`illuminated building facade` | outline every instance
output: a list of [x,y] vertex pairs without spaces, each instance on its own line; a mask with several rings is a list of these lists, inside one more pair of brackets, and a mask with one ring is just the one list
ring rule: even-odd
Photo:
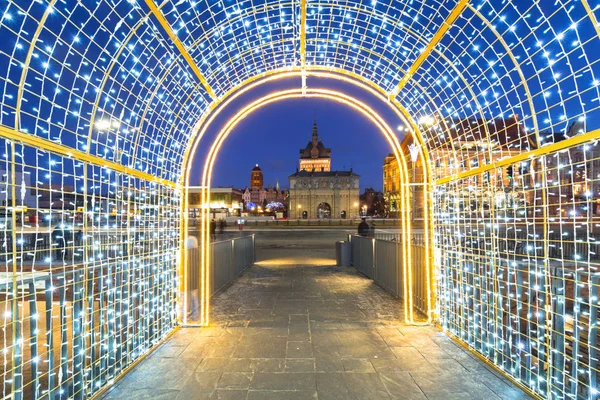
[[325,147],[319,138],[316,120],[313,125],[312,137],[305,148],[300,150],[299,169],[296,173],[288,177],[289,185],[289,195],[288,216],[292,219],[306,219],[353,218],[358,217],[359,209],[359,176],[351,171],[331,171],[331,149]]
[[289,177],[289,200],[288,215],[290,219],[304,219],[357,218],[359,214],[359,175],[351,171],[340,171],[318,172],[299,171]]
[[254,168],[251,171],[250,190],[254,191],[255,190],[259,190],[263,188],[264,186],[264,181],[262,169],[260,168],[258,164],[256,164]]
[[[448,144],[431,153],[433,177],[440,177],[455,174],[467,167],[475,168],[481,165],[495,162],[509,155],[513,156],[530,149],[535,145],[524,138],[524,127],[517,117],[484,121],[480,119],[449,119],[427,124],[429,129],[436,131],[439,135],[451,138]],[[531,202],[533,193],[529,192],[525,195],[517,190],[518,187],[531,187],[534,178],[530,172],[535,170],[535,163],[525,160],[520,167],[499,168],[495,171],[485,173],[482,177],[475,176],[471,182],[466,182],[459,187],[455,187],[454,198],[458,203],[460,209],[480,210],[484,212],[489,212],[491,205],[489,200],[482,201],[474,199],[474,189],[480,183],[485,183],[488,196],[486,199],[493,199],[496,210],[507,209],[523,214],[528,212],[527,207]],[[393,217],[397,217],[400,192],[400,178],[398,164],[394,155],[390,154],[384,159],[383,170],[383,187],[389,215]],[[411,135],[406,135],[401,143],[401,147],[408,161],[408,179],[414,183],[423,182],[424,177],[423,160],[419,156],[412,160],[411,148],[413,141]],[[423,186],[413,185],[410,191],[411,216],[413,220],[422,220],[424,209]],[[459,162],[456,158],[447,156],[449,151],[453,151],[463,156]],[[483,139],[487,134],[496,139],[490,144],[486,144]]]
[[285,191],[281,190],[278,181],[275,187],[272,186],[264,187],[264,178],[262,170],[257,163],[251,172],[250,186],[243,189],[242,199],[245,204],[252,202],[257,206],[262,206],[267,203],[274,201],[283,203],[285,199]]
[[318,135],[317,124],[314,120],[312,135],[311,139],[305,148],[300,150],[299,171],[317,172],[329,172],[331,169],[331,149],[324,146]]
[[[212,217],[217,218],[240,215],[243,205],[243,191],[230,187],[216,187],[211,189],[210,194],[210,208]],[[199,218],[201,214],[202,204],[201,191],[201,187],[190,187],[188,191],[188,213],[190,218]]]
[[398,218],[401,193],[400,190],[400,175],[399,166],[396,158],[393,154],[389,154],[384,160],[383,169],[383,193],[386,205],[388,217]]

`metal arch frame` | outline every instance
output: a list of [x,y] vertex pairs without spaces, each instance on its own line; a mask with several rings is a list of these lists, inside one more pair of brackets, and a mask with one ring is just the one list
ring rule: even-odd
[[301,0],[301,6],[300,39],[300,60],[302,72],[302,89],[305,94],[307,89],[306,78],[306,39],[307,17],[307,4],[308,0]]
[[[419,127],[408,111],[396,98],[392,98],[381,88],[371,81],[357,74],[348,71],[335,68],[325,68],[315,66],[307,68],[307,73],[311,75],[343,80],[368,90],[373,94],[389,104],[393,111],[412,128],[411,133],[413,137],[419,144],[420,155],[427,161],[423,163],[427,173],[425,178],[428,183],[424,187],[424,196],[428,203],[424,206],[431,211],[432,202],[430,186],[433,184],[432,180],[431,163],[429,157],[429,151]],[[202,117],[198,123],[193,138],[184,155],[184,170],[186,174],[183,178],[182,186],[186,188],[189,184],[189,173],[190,154],[194,153],[197,145],[192,142],[200,140],[207,127],[203,125],[208,119],[208,125],[215,116],[211,115],[213,111],[221,106],[225,107],[230,101],[238,95],[237,90],[245,90],[247,86],[263,79],[267,81],[275,79],[297,75],[303,72],[297,68],[275,71],[268,73],[251,78],[225,94],[218,103],[213,103],[210,109]],[[434,284],[432,275],[434,262],[434,258],[432,236],[434,220],[430,212],[425,212],[426,219],[425,225],[429,227],[425,232],[427,247],[427,262],[426,271],[429,275],[426,280],[430,283],[429,287],[432,292]],[[187,231],[187,213],[184,212],[184,221],[181,232],[183,238]],[[429,309],[428,322],[432,321],[434,317],[432,313],[434,312],[433,301],[431,300]],[[186,251],[182,246],[182,268],[187,264]],[[186,210],[187,193],[186,191],[182,204]],[[433,295],[427,297],[432,299]],[[234,97],[228,100],[230,96]]]
[[[375,89],[381,94],[387,97],[389,101],[393,104],[396,109],[400,111],[407,120],[412,122],[406,124],[412,127],[413,133],[420,145],[420,152],[427,161],[424,163],[427,174],[426,179],[431,179],[432,175],[431,170],[431,164],[428,157],[423,153],[428,149],[417,125],[409,116],[409,114],[405,108],[394,98],[397,96],[392,96],[384,92],[385,91],[369,80],[357,74],[335,68],[309,67],[301,66],[302,77],[303,77],[302,87],[306,88],[306,82],[305,78],[307,69],[311,71],[317,70],[334,71],[343,75],[348,75],[356,79],[361,82],[366,84]],[[428,274],[430,273],[433,262],[433,247],[431,242],[430,231],[433,232],[433,218],[426,212],[426,225],[430,228],[425,230],[426,234],[426,241],[429,245],[428,258],[427,256],[428,265],[426,269]],[[443,54],[435,49],[435,45],[429,46],[430,51],[434,51],[441,57],[454,69],[455,69],[466,87],[471,93],[471,94],[477,103],[478,101],[472,92],[470,87],[463,76]],[[250,79],[234,88],[224,95],[223,98],[227,98],[231,93],[255,80],[254,78],[250,78]],[[431,205],[431,199],[429,193],[428,186],[425,189],[425,197],[429,203],[426,208],[430,209]],[[407,28],[403,27],[403,28],[409,35],[413,35],[416,39],[420,38]],[[460,14],[455,8],[456,13],[451,19],[453,23]],[[272,74],[265,74],[256,78],[259,79]],[[452,155],[456,158],[456,150],[453,150]],[[186,163],[185,159],[190,155],[184,155],[184,166]],[[439,38],[435,44],[437,44],[443,35],[440,35]],[[430,303],[430,310],[433,310],[433,304]],[[216,105],[208,111],[210,112],[216,108]],[[431,282],[430,276],[426,281]],[[444,32],[451,26],[447,24],[447,28]],[[488,131],[487,124],[484,129]],[[427,317],[431,320],[431,314]],[[202,122],[202,118],[199,124],[200,126]],[[185,167],[185,171],[190,170]],[[463,6],[460,11],[464,10]],[[273,74],[277,74],[276,70]],[[420,134],[415,134],[417,132]]]
[[[56,0],[51,0],[42,17],[33,35],[22,70],[18,89],[17,100],[15,112],[15,119],[14,130],[10,130],[0,125],[0,134],[6,135],[11,134],[13,137],[26,136],[20,132],[20,126],[21,104],[23,100],[24,85],[27,74],[36,43],[48,17],[51,13]],[[11,153],[11,162],[13,166],[10,173],[13,184],[11,190],[11,206],[14,211],[17,205],[16,184],[15,153],[15,146],[16,140],[12,139],[10,143]],[[17,244],[17,234],[16,229],[12,229],[11,236],[12,243],[11,250],[13,259],[12,274],[12,284],[15,289],[17,286]],[[22,348],[23,344],[18,344],[17,337],[18,329],[12,328],[12,342],[16,344],[15,346],[13,358],[17,363],[21,363]],[[11,392],[14,393],[21,382],[17,382],[17,379],[22,380],[22,376],[16,377],[12,378],[11,387]],[[11,300],[11,314],[17,316],[19,311],[17,301]],[[16,228],[16,213],[12,211],[11,220],[12,226]]]
[[592,9],[589,4],[588,0],[581,0],[581,2],[585,9],[587,14],[595,29],[598,37],[600,38],[600,26],[594,14]]
[[455,6],[448,16],[439,27],[438,29],[424,50],[409,68],[406,73],[395,88],[390,94],[390,96],[397,96],[405,85],[411,79],[414,74],[421,66],[429,56],[430,54],[451,27],[467,6],[470,0],[460,0]]
[[[105,164],[108,162],[105,160],[100,158],[96,160],[93,162],[101,164]],[[118,164],[116,164],[111,166],[115,169],[120,169],[116,167],[118,167]],[[133,171],[125,172],[127,173],[131,173],[136,171],[134,170]],[[495,30],[494,33],[498,36],[497,32]],[[143,177],[146,179],[149,177],[147,176]],[[24,69],[24,73],[25,75],[25,71],[28,69]],[[512,56],[513,61],[514,60],[514,56]],[[40,28],[42,25],[44,24],[40,24]],[[505,47],[507,46],[504,43]],[[518,63],[514,64],[517,65],[518,65]],[[522,76],[522,72],[520,75]],[[21,102],[17,103],[20,104],[20,103]],[[135,175],[135,173],[132,174]]]
[[105,74],[93,108],[88,137],[87,153],[40,137],[24,133],[20,131],[20,112],[26,77],[29,70],[29,65],[37,40],[44,26],[44,22],[53,10],[53,6],[57,0],[51,0],[47,7],[33,36],[26,60],[22,70],[15,113],[15,128],[11,129],[4,126],[0,126],[0,131],[2,136],[14,141],[17,141],[62,155],[68,157],[81,160],[97,166],[106,167],[113,170],[149,181],[153,181],[169,187],[175,188],[178,184],[168,180],[156,177],[155,176],[91,154],[89,150],[91,137],[94,125],[95,117],[103,90],[112,69],[116,63],[118,57],[126,47],[125,45],[137,31],[139,27],[145,24],[146,20],[140,20],[118,51],[117,55],[113,58],[110,66],[108,70]]
[[[446,23],[450,23],[453,18],[448,18]],[[593,19],[593,14],[591,14],[588,12],[589,17],[592,19]],[[589,9],[589,6],[585,0],[584,2],[588,9]],[[499,36],[495,30],[494,31],[495,34],[498,38]],[[160,11],[157,7],[154,11]],[[514,56],[510,55],[514,62]],[[126,43],[127,42],[127,38],[126,40],[122,43]],[[433,49],[433,46],[427,46],[429,47]],[[145,0],[150,2],[153,0]],[[486,21],[486,20],[482,18],[482,20]],[[424,54],[425,53],[422,53],[422,57]],[[596,25],[594,26],[597,28],[598,28]],[[504,43],[505,47],[506,49],[506,45]],[[518,65],[518,63],[514,64],[517,65]],[[147,14],[147,16],[149,15],[151,14]],[[472,8],[471,6],[468,7]],[[189,61],[189,60],[190,59],[186,60]],[[523,75],[521,74],[520,74],[521,76]],[[164,2],[163,5],[165,4]],[[488,24],[489,26],[489,21]],[[41,23],[40,26],[42,25]],[[54,1],[56,0],[52,0]],[[302,0],[304,1],[306,0]],[[440,33],[439,31],[438,33]],[[135,29],[134,30],[135,32]],[[131,38],[131,35],[130,36]],[[129,37],[128,38],[129,40]],[[305,41],[305,38],[304,39]]]
[[[537,148],[541,147],[541,142],[539,134],[539,127],[532,96],[529,87],[528,82],[524,75],[520,66],[510,47],[489,20],[482,15],[477,9],[469,4],[468,7],[471,12],[483,22],[486,27],[490,30],[507,53],[515,68],[525,91],[533,122]],[[546,276],[550,277],[547,253],[548,251],[548,233],[547,235],[548,227],[546,223],[543,227],[544,231],[544,269],[547,271]],[[542,188],[542,208],[545,222],[547,220],[548,204],[548,199],[546,185],[544,184]],[[492,257],[493,267],[493,280],[496,294],[498,291],[497,262],[496,257]],[[542,162],[542,174],[546,177],[545,162]],[[547,375],[549,383],[552,376],[550,376],[552,368],[548,368]],[[494,225],[496,222],[496,211],[492,212]],[[494,317],[497,321],[497,308],[494,306]],[[547,304],[551,304],[549,294],[547,294]],[[494,164],[492,156],[490,157],[490,164]],[[551,338],[548,334],[547,340],[548,344]],[[493,209],[496,205],[491,201]],[[489,143],[490,138],[489,133],[487,138]],[[497,241],[496,236],[491,239]],[[547,321],[552,321],[552,318],[548,318]],[[551,284],[548,280],[545,284]]]
[[175,188],[179,187],[178,183],[163,179],[147,173],[104,159],[89,154],[61,144],[56,143],[46,139],[31,135],[0,125],[0,137],[3,137],[13,142],[19,142],[34,147],[61,155],[62,156],[87,162],[94,165],[112,170],[148,181],[158,183],[167,187]]
[[[229,134],[244,118],[255,110],[274,102],[291,98],[316,97],[338,101],[362,113],[376,125],[388,140],[393,149],[405,179],[408,179],[405,157],[400,148],[400,144],[392,130],[376,113],[363,103],[351,97],[335,91],[315,89],[309,89],[306,93],[300,88],[272,93],[246,106],[228,121],[212,144],[210,152],[206,157],[202,183],[202,203],[207,204],[210,199],[210,184],[213,166],[220,147]],[[201,273],[204,278],[202,284],[202,312],[201,325],[208,325],[210,316],[210,304],[209,289],[210,285],[209,260],[209,241],[207,233],[209,219],[209,210],[203,208],[202,227],[202,250]],[[404,234],[403,247],[404,259],[409,261],[404,263],[403,267],[408,280],[404,279],[404,287],[405,299],[404,303],[405,315],[405,322],[412,323],[414,319],[412,308],[412,284],[410,262],[410,249],[407,245],[410,234],[410,228],[407,224],[406,214],[408,210],[406,202],[406,194],[407,186],[403,184],[403,216],[402,221]]]
[[208,83],[191,56],[181,41],[174,32],[172,28],[160,10],[160,9],[153,0],[145,0],[145,2],[151,10],[152,16],[153,14],[179,51],[182,56],[187,62],[194,73],[212,99],[216,101],[217,97],[212,88]]
[[[187,209],[187,189],[190,177],[189,171],[192,160],[201,139],[213,120],[229,103],[247,91],[257,86],[277,79],[298,76],[302,76],[301,68],[294,68],[254,77],[243,83],[238,87],[231,90],[222,97],[218,103],[213,103],[210,110],[206,112],[198,122],[186,151],[183,164],[185,173],[180,184],[183,189],[181,238],[185,237],[187,233],[188,220]],[[424,197],[427,203],[425,205],[426,209],[431,210],[431,190],[430,190],[432,175],[427,146],[423,140],[418,126],[404,107],[395,99],[390,99],[384,90],[365,78],[349,71],[317,67],[308,67],[307,72],[308,76],[322,77],[340,80],[350,83],[367,91],[388,105],[405,124],[411,127],[411,133],[415,141],[419,142],[419,150],[424,160],[425,174]],[[434,318],[433,295],[433,248],[432,244],[433,220],[429,212],[425,212],[425,236],[427,257],[426,258],[426,279],[428,283],[428,299],[429,311],[427,317],[427,324],[431,323]],[[181,252],[182,262],[179,275],[184,276],[182,291],[186,292],[186,280],[187,253],[182,241]],[[412,285],[407,288],[410,308],[412,311]],[[410,254],[410,245],[404,243],[407,259],[411,259]],[[206,235],[208,228],[208,219],[202,230],[202,235]],[[411,279],[412,270],[410,267],[407,276]],[[417,324],[411,314],[411,323]],[[407,185],[401,185],[403,190],[407,190]],[[182,323],[187,323],[185,314]],[[183,298],[184,308],[187,300]],[[405,182],[408,182],[408,176],[405,176]]]
[[146,24],[146,20],[150,14],[146,14],[146,18],[141,19],[136,23],[127,37],[123,40],[121,45],[112,59],[109,66],[105,72],[101,83],[92,109],[92,113],[90,117],[90,126],[88,132],[86,151],[90,153],[93,130],[96,122],[96,118],[101,99],[106,85],[109,80],[113,68],[118,64],[118,60],[124,50],[126,49],[127,45],[131,39],[137,32],[139,28]]
[[[201,84],[206,87],[206,81],[203,76],[199,71],[197,66],[181,42],[174,33],[160,10],[166,3],[157,7],[153,0],[144,0],[152,10],[132,28],[132,30],[126,39],[122,42],[117,54],[121,54],[130,40],[140,27],[146,24],[150,15],[154,15],[172,40],[188,64],[195,72]],[[307,4],[306,0],[302,0],[301,6],[302,10],[302,20],[300,41],[301,43],[301,57],[304,61],[301,66],[302,71],[306,71],[306,18]],[[464,7],[459,4],[453,11],[451,15],[436,34],[437,40],[435,44],[429,43],[428,47],[431,51],[452,23],[458,16]],[[99,101],[103,90],[100,90],[94,106],[88,136],[88,152],[89,152],[91,137],[94,127],[94,123]],[[108,71],[105,75],[100,88],[103,89],[108,79],[110,72],[116,63],[118,56],[113,58]],[[172,67],[168,67],[160,81],[162,82]],[[140,132],[138,132],[134,146],[138,144],[140,137]],[[306,87],[306,73],[303,76],[303,87]],[[216,99],[212,90],[208,90],[214,100]],[[420,65],[420,64],[411,68],[416,70]],[[191,47],[195,47],[199,40]],[[422,52],[421,56],[426,55]],[[413,33],[407,30],[409,34]],[[191,94],[187,94],[189,98]],[[465,0],[460,1],[465,2]],[[363,50],[368,51],[368,49]]]
[[[197,47],[199,43],[201,43],[203,39],[209,36],[209,31],[206,31],[202,36],[198,38],[190,45],[190,49]],[[231,23],[239,19],[243,19],[246,16],[252,15],[256,12],[254,7],[251,12],[238,15],[234,16],[232,20],[228,21]],[[350,5],[343,8],[351,9],[355,8],[355,11],[360,12],[365,12],[366,10],[359,9],[354,7]],[[300,43],[306,42],[306,31],[305,33],[300,35]],[[360,49],[364,51],[368,52],[374,55],[377,55],[366,48],[361,47]],[[309,4],[305,4],[301,11],[306,12],[306,8]],[[269,8],[268,4],[260,7],[263,8]],[[260,46],[262,47],[266,47],[269,45],[266,43]],[[166,2],[165,2],[158,8],[162,8]],[[301,54],[304,53],[306,57],[306,49],[304,52],[300,52]],[[399,27],[405,29],[404,25]],[[293,5],[293,0],[289,4]],[[262,76],[262,73],[257,74]],[[153,1],[151,0],[144,0],[147,1]],[[306,25],[302,25],[303,26],[306,28]],[[247,53],[248,51],[253,52],[249,50],[245,52]],[[188,59],[188,63],[191,61]],[[442,36],[444,35],[440,35],[440,37]],[[398,25],[393,24],[396,26]],[[466,1],[462,0],[460,1]]]

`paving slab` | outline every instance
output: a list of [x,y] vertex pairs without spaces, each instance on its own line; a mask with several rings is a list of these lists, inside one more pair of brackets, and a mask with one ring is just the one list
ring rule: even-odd
[[259,251],[260,261],[244,273],[229,287],[213,296],[211,309],[212,325],[204,328],[182,328],[121,380],[105,395],[105,399],[178,399],[281,400],[450,399],[527,399],[527,395],[435,328],[427,326],[410,326],[403,324],[403,304],[352,268],[337,268],[332,259],[333,247],[267,247]]

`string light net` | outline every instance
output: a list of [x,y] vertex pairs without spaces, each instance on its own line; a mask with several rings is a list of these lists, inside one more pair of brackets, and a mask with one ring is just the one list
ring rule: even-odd
[[282,71],[328,70],[372,84],[404,107],[419,130],[433,173],[432,209],[437,289],[436,313],[443,328],[537,394],[552,398],[597,397],[598,281],[596,240],[598,205],[598,68],[598,0],[540,2],[532,1],[282,1],[20,0],[0,0],[0,187],[2,350],[2,398],[87,398],[112,382],[123,370],[167,335],[175,325],[181,193],[178,187],[186,151],[198,122],[211,106],[250,79]]

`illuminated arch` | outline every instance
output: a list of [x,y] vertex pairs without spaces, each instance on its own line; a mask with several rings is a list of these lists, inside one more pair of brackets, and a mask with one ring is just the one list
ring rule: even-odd
[[[353,98],[332,90],[314,89],[305,90],[300,88],[276,92],[258,99],[245,106],[232,117],[228,121],[216,137],[206,158],[202,180],[202,204],[210,203],[209,192],[213,166],[221,146],[239,122],[258,109],[274,102],[296,98],[320,98],[332,100],[345,105],[359,112],[375,124],[388,141],[397,159],[405,181],[408,181],[406,161],[397,138],[393,131],[378,114],[365,104]],[[201,234],[203,250],[201,260],[203,280],[202,301],[202,313],[201,324],[208,324],[210,311],[209,309],[210,299],[208,292],[210,280],[208,264],[210,252],[208,246],[208,226],[210,222],[209,210],[204,209],[202,219],[204,227]],[[404,286],[405,300],[404,304],[405,318],[407,322],[413,322],[411,273],[410,263],[404,263],[404,275],[409,277],[408,281],[403,282]],[[410,260],[410,248],[407,244],[407,240],[403,240],[403,247],[404,259]],[[402,189],[404,202],[401,208],[404,215],[407,211],[406,197],[407,198],[406,186],[402,185]],[[404,217],[402,221],[403,231],[409,235],[410,228]]]
[[[129,210],[121,231],[129,243],[123,255],[110,249],[120,242],[114,237],[107,251],[102,244],[80,247],[87,271],[119,270],[125,265],[135,270],[138,287],[153,287],[155,278],[163,292],[136,321],[157,336],[133,340],[140,345],[108,374],[116,374],[168,334],[174,326],[174,287],[162,278],[175,276],[183,228],[178,219],[186,164],[195,140],[218,107],[254,82],[291,73],[300,77],[298,89],[310,93],[310,76],[329,74],[353,79],[353,83],[378,93],[402,115],[420,147],[431,192],[429,223],[438,283],[436,307],[441,327],[540,396],[561,398],[578,393],[591,398],[597,394],[597,369],[589,361],[594,353],[580,333],[595,331],[594,322],[581,313],[560,308],[563,303],[575,310],[594,310],[592,300],[598,285],[592,273],[598,266],[595,233],[592,227],[596,181],[587,165],[594,165],[600,114],[598,6],[586,0],[557,2],[438,0],[403,2],[296,0],[260,3],[127,0],[87,2],[8,0],[0,5],[0,169],[6,177],[0,194],[14,226],[26,207],[40,214],[45,205],[34,197],[51,197],[65,216],[81,203]],[[17,281],[25,276],[40,284],[45,280],[27,270],[32,257],[35,272],[45,272],[45,256],[39,248],[27,250],[18,242],[33,234],[36,242],[45,234],[36,226],[35,233],[5,228],[2,257],[9,282],[3,311],[13,319],[3,323],[13,334],[3,344],[13,368],[4,373],[21,377],[21,369],[35,369],[27,345],[41,337],[35,333],[21,345],[17,325],[33,321],[18,314],[31,298],[17,291]],[[63,371],[60,390],[78,390],[89,396],[114,378],[92,372],[88,381],[77,368]],[[96,216],[80,223],[87,239],[103,243],[102,212],[89,211]],[[55,283],[59,291],[79,285],[68,265],[60,265],[65,283]],[[507,198],[523,203],[525,217],[510,217],[504,205]],[[35,379],[12,380],[11,391],[18,395],[34,386]],[[94,337],[93,321],[86,314],[72,322]],[[42,391],[50,374],[39,372]],[[135,298],[147,299],[151,293],[144,288]],[[73,352],[72,365],[86,364]],[[568,255],[565,249],[583,247],[583,251]],[[502,179],[516,171],[519,181]],[[524,175],[532,179],[527,189],[522,183]],[[114,293],[108,282],[101,293]],[[490,309],[488,295],[498,300]],[[73,299],[93,306],[94,301]],[[525,308],[529,319],[518,314]]]
[[[195,137],[184,156],[185,173],[183,180],[184,187],[190,186],[190,176],[193,158],[202,139],[216,117],[240,96],[262,85],[281,78],[300,77],[305,73],[299,70],[271,74],[263,79],[252,79],[241,85],[242,89],[238,91],[232,91],[219,102],[215,103],[211,113],[207,113],[197,125]],[[390,143],[396,156],[400,155],[399,164],[404,175],[406,175],[405,149],[401,150],[396,137],[384,121],[369,107],[365,103],[335,91],[302,88],[303,97],[321,97],[340,102],[360,112],[372,121],[375,119],[379,121],[377,125],[388,141],[393,137],[394,141]],[[334,73],[314,68],[304,74],[311,76],[344,81],[364,90],[388,105],[391,110],[408,126],[415,141],[420,142],[419,128],[403,107],[396,102],[390,102],[383,93],[354,75],[341,71]],[[243,118],[251,112],[267,104],[284,99],[302,97],[294,90],[275,92],[253,102],[238,112],[221,131],[218,146]],[[432,285],[430,238],[430,222],[429,212],[425,212],[424,242],[426,250],[425,270],[428,294],[426,302],[428,311],[426,323],[430,323],[433,317],[433,299],[429,291]],[[408,300],[404,302],[406,320],[414,324],[412,290],[412,281],[406,283],[404,291],[409,293]],[[428,203],[424,207],[429,208],[430,169],[428,161],[425,165],[423,181],[417,184],[423,184],[424,198]],[[205,190],[202,203],[207,205],[210,201],[209,196],[210,178],[205,182],[203,177],[202,186]],[[211,152],[206,158],[205,172],[212,169],[216,157],[212,154],[215,144],[212,145]],[[181,229],[182,236],[187,232],[186,203],[187,195],[185,195],[183,205],[184,222]],[[209,221],[208,214],[203,214],[202,219],[205,229],[203,240],[208,240],[207,232]],[[407,240],[403,245],[405,249],[404,259],[411,260],[410,247]],[[206,306],[201,325],[207,324],[209,320],[209,308]],[[422,159],[428,160],[425,146],[419,146],[418,150]],[[209,304],[208,290],[205,288],[202,296],[204,304]],[[183,260],[182,265],[187,267],[186,252],[182,247]],[[206,250],[202,263],[207,266],[209,254]],[[208,269],[203,266],[206,285],[208,285]],[[407,187],[402,184],[403,197],[408,197]],[[412,268],[408,267],[408,277],[412,275]],[[405,176],[402,181],[408,183],[408,177]],[[403,210],[407,209],[408,205],[404,203]],[[408,260],[407,265],[413,266]]]

